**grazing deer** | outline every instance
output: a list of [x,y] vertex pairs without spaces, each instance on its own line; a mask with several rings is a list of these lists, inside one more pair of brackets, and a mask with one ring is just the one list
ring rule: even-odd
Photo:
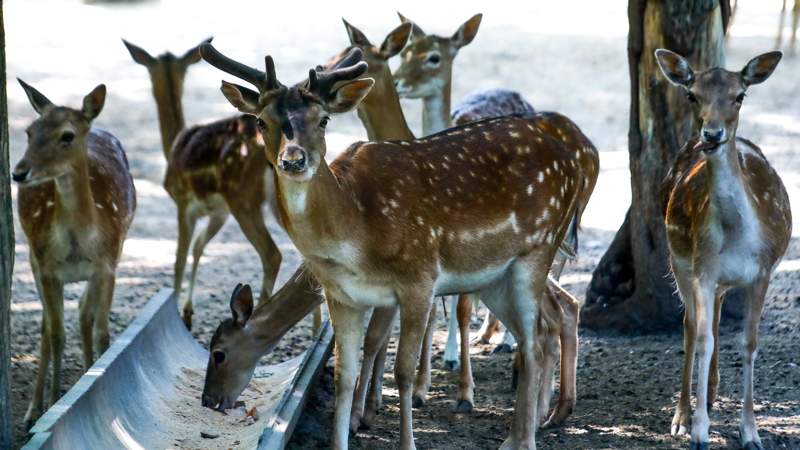
[[[400,396],[401,413],[400,448],[415,449],[412,428],[412,382],[433,297],[458,292],[476,292],[516,336],[523,360],[512,431],[501,448],[534,448],[540,368],[537,353],[542,351],[535,338],[540,319],[547,325],[555,323],[552,317],[539,317],[547,272],[572,220],[582,212],[589,195],[590,179],[582,173],[585,166],[593,164],[590,142],[570,120],[555,113],[541,113],[534,118],[506,117],[471,124],[419,140],[355,143],[328,166],[324,158],[326,150],[324,131],[330,115],[351,110],[367,95],[375,81],[358,77],[368,68],[363,62],[331,70],[310,70],[308,84],[287,88],[277,81],[273,59],[266,57],[266,73],[224,57],[209,44],[201,45],[201,56],[215,66],[257,86],[258,92],[225,81],[221,91],[238,110],[256,116],[267,147],[267,158],[275,169],[279,210],[289,236],[324,289],[336,335],[336,405],[333,448],[347,449],[351,408],[358,370],[358,355],[363,333],[363,313],[372,307],[400,307],[401,333],[395,370]],[[361,58],[356,48],[344,61],[355,62]],[[441,176],[446,173],[457,173],[465,179]]]
[[[344,21],[351,44],[361,50],[368,65],[366,76],[376,81],[368,96],[357,107],[358,114],[367,129],[370,140],[403,139],[413,139],[413,134],[408,127],[403,115],[387,61],[404,46],[411,24],[407,21],[389,34],[380,46],[374,46],[360,30]],[[396,313],[390,310],[379,310],[373,313],[366,335],[363,360],[352,411],[351,429],[355,430],[361,425],[369,428],[381,403],[382,381],[386,348],[392,321]],[[493,90],[470,95],[458,108],[458,119],[466,122],[497,116],[519,113],[533,114],[533,108],[523,100],[519,94],[511,91]],[[467,362],[462,364],[455,412],[468,412],[472,409],[474,388],[469,361],[468,330],[472,302],[470,298],[458,304],[459,328],[467,338],[462,338],[461,358]],[[426,331],[422,357],[416,379],[413,400],[416,407],[423,405],[430,383],[430,340],[432,336],[432,318]],[[573,380],[563,382],[558,406],[548,423],[553,425],[563,422],[571,410],[575,400],[575,369],[563,370],[563,375],[573,374]],[[547,299],[551,301],[571,299],[570,308],[573,317],[577,317],[577,302],[552,280],[548,280]],[[573,330],[575,344],[564,343],[564,349],[577,348],[577,322],[572,326],[562,327],[562,332]],[[564,354],[565,362],[573,361],[576,365],[576,359],[565,350]],[[336,60],[340,60],[351,47],[340,54]],[[435,302],[430,313],[435,317]],[[548,404],[539,413],[546,413]],[[464,303],[468,306],[465,314],[463,307]],[[451,318],[456,316],[454,307]]]
[[[203,217],[208,217],[206,228],[194,241],[192,252],[193,257],[187,298],[182,306],[182,317],[188,328],[192,326],[193,294],[198,267],[205,247],[221,229],[231,213],[258,254],[263,270],[260,299],[269,298],[281,264],[281,254],[268,231],[263,218],[263,205],[268,202],[276,218],[272,169],[267,163],[253,116],[242,115],[207,124],[186,128],[181,103],[183,82],[188,67],[200,60],[198,45],[179,58],[168,52],[154,58],[142,48],[123,40],[134,61],[148,69],[153,87],[153,95],[157,105],[163,148],[167,163],[164,187],[175,202],[178,214],[178,245],[174,270],[174,285],[176,292],[180,294],[189,247],[193,240],[196,223]],[[321,322],[321,316],[319,310],[315,314],[315,330]]]
[[668,50],[657,49],[655,56],[661,70],[669,82],[683,89],[693,108],[695,121],[694,137],[684,145],[665,181],[665,220],[671,265],[679,292],[685,306],[684,323],[684,355],[681,394],[672,423],[672,435],[686,434],[689,428],[691,384],[695,352],[699,355],[695,413],[691,420],[691,443],[693,449],[708,449],[709,425],[708,409],[714,402],[718,388],[719,318],[723,295],[731,287],[743,287],[745,292],[743,367],[744,377],[743,407],[740,428],[741,445],[748,450],[763,449],[757,431],[753,407],[753,383],[758,327],[770,276],[787,247],[791,234],[792,221],[789,200],[780,178],[755,144],[736,136],[740,108],[749,86],[763,82],[771,75],[781,58],[781,52],[770,52],[754,58],[739,73],[717,68],[695,73],[684,58]]
[[61,362],[64,350],[63,287],[65,283],[89,281],[80,299],[79,320],[84,368],[88,369],[93,363],[95,353],[102,354],[109,346],[108,319],[113,297],[116,271],[126,234],[133,218],[136,205],[135,188],[124,151],[119,141],[109,133],[89,127],[105,105],[106,88],[101,83],[84,98],[81,110],[55,105],[36,89],[19,80],[32,106],[39,116],[26,130],[28,137],[27,149],[11,175],[19,185],[18,208],[20,222],[30,247],[30,261],[43,309],[41,340],[41,354],[33,395],[24,419],[25,426],[28,430],[45,409],[44,392],[48,369],[51,365],[50,404],[60,398],[61,378]]
[[[796,49],[796,40],[798,25],[800,22],[800,0],[794,0],[791,15],[791,34],[789,42],[789,54],[794,56]],[[784,27],[784,23],[787,7],[787,0],[783,0],[776,40],[775,48],[780,49],[782,43],[782,39]]]

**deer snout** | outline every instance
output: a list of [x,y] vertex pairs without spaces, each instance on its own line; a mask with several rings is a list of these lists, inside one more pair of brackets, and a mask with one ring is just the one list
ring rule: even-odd
[[283,171],[291,173],[299,173],[305,171],[307,167],[307,159],[306,151],[300,147],[295,145],[287,146],[280,156],[279,161],[280,167]]
[[720,143],[724,140],[725,134],[725,129],[721,127],[716,127],[708,128],[704,127],[701,132],[703,141],[710,143]]
[[17,164],[12,173],[12,180],[18,183],[22,183],[26,182],[31,171],[29,166],[22,161]]

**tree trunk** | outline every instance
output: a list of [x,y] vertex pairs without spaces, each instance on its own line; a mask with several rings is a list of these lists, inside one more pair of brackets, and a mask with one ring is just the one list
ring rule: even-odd
[[661,185],[678,151],[695,131],[690,105],[680,90],[670,86],[659,70],[654,55],[656,48],[667,48],[684,56],[698,69],[724,65],[724,32],[730,13],[729,0],[629,0],[628,14],[629,22],[628,56],[631,85],[631,101],[629,135],[629,156],[631,175],[632,201],[624,222],[606,253],[595,270],[587,294],[587,300],[580,322],[588,328],[611,330],[625,333],[662,331],[677,328],[681,323],[681,306],[673,282],[669,265],[660,190]]
[[12,426],[10,380],[10,315],[11,285],[14,257],[14,232],[10,186],[9,167],[9,144],[6,87],[5,41],[2,5],[2,0],[0,0],[0,448],[5,449],[12,447]]

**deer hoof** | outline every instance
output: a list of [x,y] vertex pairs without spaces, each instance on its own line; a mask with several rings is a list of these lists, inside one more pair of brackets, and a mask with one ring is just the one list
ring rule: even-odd
[[509,354],[513,353],[513,349],[512,348],[509,344],[503,343],[498,345],[492,350],[492,354],[499,354],[504,353]]
[[422,397],[418,395],[413,395],[412,398],[412,407],[415,408],[420,408],[424,406],[425,404],[425,399]]
[[192,318],[193,312],[191,311],[184,311],[183,315],[182,316],[183,321],[187,329],[190,330],[192,329]]
[[444,360],[444,365],[445,369],[449,371],[454,372],[458,369],[459,365],[459,361],[457,360],[446,360],[445,362]]
[[464,399],[459,399],[454,408],[453,412],[459,414],[467,414],[471,413],[473,409],[473,405],[472,401]]
[[743,447],[744,450],[764,450],[764,448],[760,442],[751,441],[744,444]]
[[709,442],[691,442],[690,445],[690,450],[709,450]]

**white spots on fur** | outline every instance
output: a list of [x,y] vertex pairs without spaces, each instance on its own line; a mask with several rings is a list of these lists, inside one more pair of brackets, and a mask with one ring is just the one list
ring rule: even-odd
[[394,209],[398,208],[399,206],[398,202],[394,199],[390,199],[389,202],[389,206]]
[[34,213],[33,216],[34,218],[38,218],[41,214],[41,209],[37,209]]
[[118,210],[118,208],[115,202],[112,201],[111,204],[111,206],[114,212],[117,212]]
[[559,168],[559,164],[557,160],[553,161],[553,169],[556,170],[560,170]]
[[96,208],[99,209],[104,209],[103,205],[99,203],[95,203]]
[[540,171],[539,171],[537,175],[537,179],[538,183],[543,183],[544,179],[544,172]]
[[536,138],[536,142],[539,144],[542,144],[543,142],[543,138],[541,136],[537,136]]
[[54,202],[49,200],[45,203],[46,208],[52,208],[54,206]]
[[518,138],[520,137],[520,133],[516,131],[511,131],[510,133],[509,131],[509,136],[513,138]]
[[417,216],[416,219],[417,224],[421,226],[424,225],[424,220],[421,216]]
[[554,197],[550,197],[549,204],[551,206],[555,206],[557,199]]
[[530,197],[533,193],[533,184],[529,184],[526,190],[527,193]]
[[476,178],[477,177],[476,173],[472,170],[469,170],[469,173],[472,178]]
[[545,168],[545,175],[549,176],[550,174],[551,176],[551,169],[552,168],[549,167]]

